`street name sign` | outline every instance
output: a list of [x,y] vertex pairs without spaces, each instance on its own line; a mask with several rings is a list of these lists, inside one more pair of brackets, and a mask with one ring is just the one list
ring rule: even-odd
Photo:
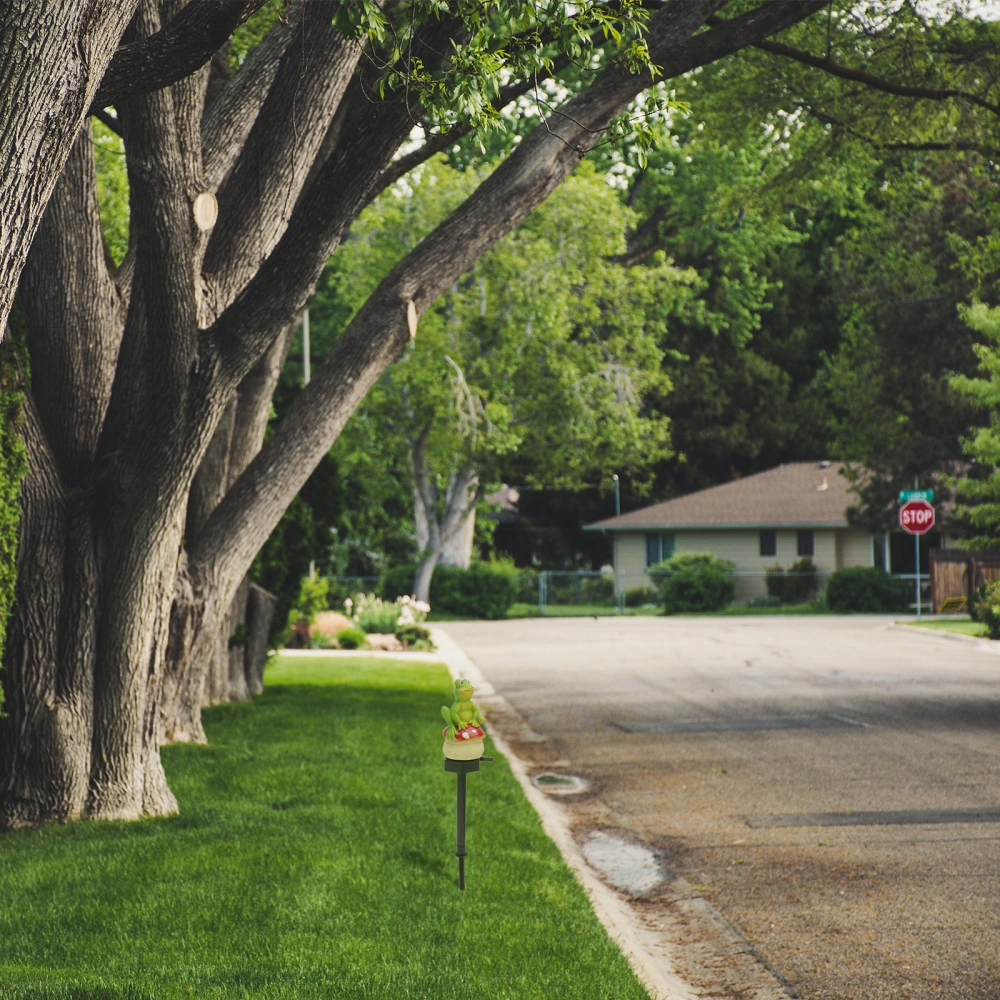
[[934,490],[900,490],[898,496],[898,502],[901,504],[911,501],[918,500],[926,501],[928,503],[932,503],[934,499]]
[[915,499],[904,502],[899,511],[899,525],[905,531],[913,535],[921,535],[927,532],[935,525],[935,508],[924,499]]

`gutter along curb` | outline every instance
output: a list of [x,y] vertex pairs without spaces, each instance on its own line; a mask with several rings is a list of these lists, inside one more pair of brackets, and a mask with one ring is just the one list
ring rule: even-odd
[[[526,764],[516,756],[504,738],[491,726],[488,733],[499,752],[503,754],[529,802],[538,814],[545,832],[558,848],[563,858],[587,893],[596,915],[610,937],[620,948],[637,976],[655,1000],[694,1000],[701,994],[678,976],[671,961],[672,944],[666,937],[645,927],[631,906],[603,882],[585,860],[571,833],[566,812],[531,783]],[[486,708],[502,709],[504,715],[517,717],[517,712],[494,688],[463,650],[443,630],[434,628],[431,635],[438,648],[437,658],[445,663],[453,679],[464,677],[471,681],[477,692],[476,700]]]

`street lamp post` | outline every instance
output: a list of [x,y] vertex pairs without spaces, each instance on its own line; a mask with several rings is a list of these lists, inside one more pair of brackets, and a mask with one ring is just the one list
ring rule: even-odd
[[[616,610],[620,615],[624,610],[624,587],[618,578],[617,555],[617,546],[613,541],[613,555],[615,579],[615,588],[617,592]],[[613,473],[613,479],[615,494],[615,515],[620,517],[620,489],[619,476]]]

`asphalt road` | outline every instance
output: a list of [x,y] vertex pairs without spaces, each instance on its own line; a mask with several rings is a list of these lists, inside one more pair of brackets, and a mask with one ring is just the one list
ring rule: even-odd
[[886,618],[758,618],[610,618],[451,623],[444,626],[535,730],[553,739],[567,771],[591,778],[600,799],[629,831],[656,850],[671,874],[688,880],[751,942],[760,958],[799,996],[813,1000],[892,998],[998,1000],[1000,989],[1000,656],[957,641],[888,629]]

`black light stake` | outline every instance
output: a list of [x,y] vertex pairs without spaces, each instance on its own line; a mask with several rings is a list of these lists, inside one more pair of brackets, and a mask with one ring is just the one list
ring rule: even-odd
[[457,760],[445,758],[444,764],[446,772],[456,772],[457,784],[456,855],[458,859],[459,889],[465,890],[465,859],[467,855],[466,846],[466,777],[468,773],[480,770],[480,762],[494,762],[492,757],[481,757],[473,760]]

